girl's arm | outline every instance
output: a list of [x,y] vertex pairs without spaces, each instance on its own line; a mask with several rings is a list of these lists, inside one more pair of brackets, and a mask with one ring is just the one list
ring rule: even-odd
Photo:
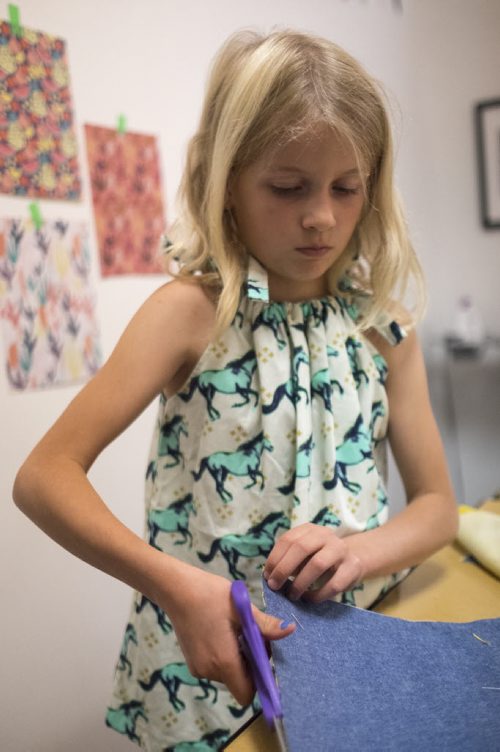
[[351,550],[360,557],[365,577],[387,574],[419,563],[441,547],[454,539],[458,526],[458,511],[449,476],[443,447],[430,402],[424,361],[416,334],[412,332],[399,346],[391,347],[378,335],[377,346],[387,360],[389,368],[387,387],[389,402],[389,442],[404,485],[408,503],[404,510],[377,529],[352,536],[348,539]]
[[[87,472],[103,449],[126,428],[162,390],[170,393],[180,388],[210,340],[214,317],[213,305],[198,285],[173,281],[154,293],[134,316],[108,361],[72,402],[31,453],[17,474],[12,495],[18,507],[52,538],[78,557],[138,590],[168,613],[176,629],[190,669],[195,675],[223,681],[241,702],[249,702],[253,694],[252,685],[241,660],[235,635],[238,625],[231,603],[228,581],[187,565],[155,549],[126,527],[114,516],[88,480]],[[287,635],[291,630],[279,630],[279,621],[255,611],[265,637],[273,639]]]
[[90,484],[86,474],[101,451],[133,421],[162,389],[167,387],[190,357],[190,348],[196,349],[196,331],[193,327],[188,302],[196,292],[194,288],[180,289],[180,285],[172,284],[159,289],[140,309],[129,324],[108,361],[81,391],[31,453],[17,474],[13,491],[14,499],[19,508],[49,535],[71,552],[109,573],[128,582],[140,590],[151,587],[150,568],[160,561],[139,538],[118,522]]
[[400,345],[391,348],[378,334],[370,334],[370,338],[387,360],[389,368],[387,387],[389,402],[389,438],[392,450],[405,487],[408,503],[405,509],[379,528],[339,539],[333,530],[310,524],[298,526],[281,537],[271,553],[264,572],[271,586],[280,588],[291,574],[297,575],[288,593],[296,599],[321,577],[323,585],[308,597],[318,602],[350,588],[358,581],[380,575],[387,575],[418,563],[454,538],[458,523],[457,509],[448,473],[443,449],[430,403],[423,359],[416,335],[413,331]]

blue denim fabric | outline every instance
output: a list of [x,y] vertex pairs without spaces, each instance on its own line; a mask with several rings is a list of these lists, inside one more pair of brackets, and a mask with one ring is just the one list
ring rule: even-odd
[[500,690],[488,687],[500,688],[500,618],[463,623],[411,622],[332,602],[315,605],[290,601],[281,593],[274,593],[263,583],[267,611],[283,620],[294,618],[298,623],[294,635],[272,643],[272,653],[283,705],[285,726],[290,752],[357,752],[361,750],[409,752],[500,752]]

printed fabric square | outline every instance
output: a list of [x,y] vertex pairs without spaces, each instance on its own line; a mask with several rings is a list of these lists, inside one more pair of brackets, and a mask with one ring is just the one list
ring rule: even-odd
[[272,643],[272,654],[281,695],[289,752],[312,750],[343,752],[362,750],[390,752],[428,752],[435,750],[453,750],[459,752],[491,751],[500,749],[500,618],[464,623],[411,622],[331,601],[318,605],[289,601],[282,592],[276,593],[264,585],[266,610],[279,618],[296,621],[297,627],[291,636]]
[[59,38],[23,27],[20,38],[13,34],[9,23],[2,21],[0,25],[0,192],[19,196],[36,197],[46,199],[75,200],[80,198],[81,184],[65,42]]
[[85,131],[96,228],[102,275],[166,273],[160,258],[160,244],[165,231],[164,202],[162,192],[157,141],[154,136],[134,133],[123,133],[108,128],[86,125]]
[[0,222],[0,316],[5,347],[7,376],[10,384],[14,389],[22,390],[84,381],[94,374],[100,365],[101,357],[98,328],[95,313],[95,295],[89,280],[90,264],[87,229],[83,224],[58,221],[44,223],[40,231],[36,230],[30,220],[7,219]]

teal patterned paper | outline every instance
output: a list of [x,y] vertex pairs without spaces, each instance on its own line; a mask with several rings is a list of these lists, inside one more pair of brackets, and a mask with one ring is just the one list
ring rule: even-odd
[[81,223],[58,221],[46,221],[38,232],[31,220],[7,219],[0,222],[0,320],[3,337],[7,377],[12,388],[21,390],[85,381],[95,373],[101,362],[100,338],[95,313],[95,296],[90,280],[90,262],[87,227]]

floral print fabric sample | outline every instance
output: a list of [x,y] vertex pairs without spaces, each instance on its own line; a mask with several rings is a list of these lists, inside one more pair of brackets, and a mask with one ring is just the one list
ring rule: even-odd
[[65,44],[64,40],[39,32],[24,28],[19,38],[14,35],[9,24],[5,21],[0,24],[0,191],[15,195],[64,200],[80,199],[81,186]]
[[29,220],[8,219],[0,223],[0,310],[5,346],[7,375],[11,385],[15,390],[78,382],[88,378],[99,368],[101,357],[98,330],[95,314],[95,296],[89,284],[88,232],[82,223],[46,222],[38,232]]
[[85,130],[97,236],[103,276],[122,274],[145,273],[160,273],[164,271],[159,259],[160,240],[165,230],[164,208],[157,143],[154,136],[132,133],[122,133],[108,128],[86,125]]

